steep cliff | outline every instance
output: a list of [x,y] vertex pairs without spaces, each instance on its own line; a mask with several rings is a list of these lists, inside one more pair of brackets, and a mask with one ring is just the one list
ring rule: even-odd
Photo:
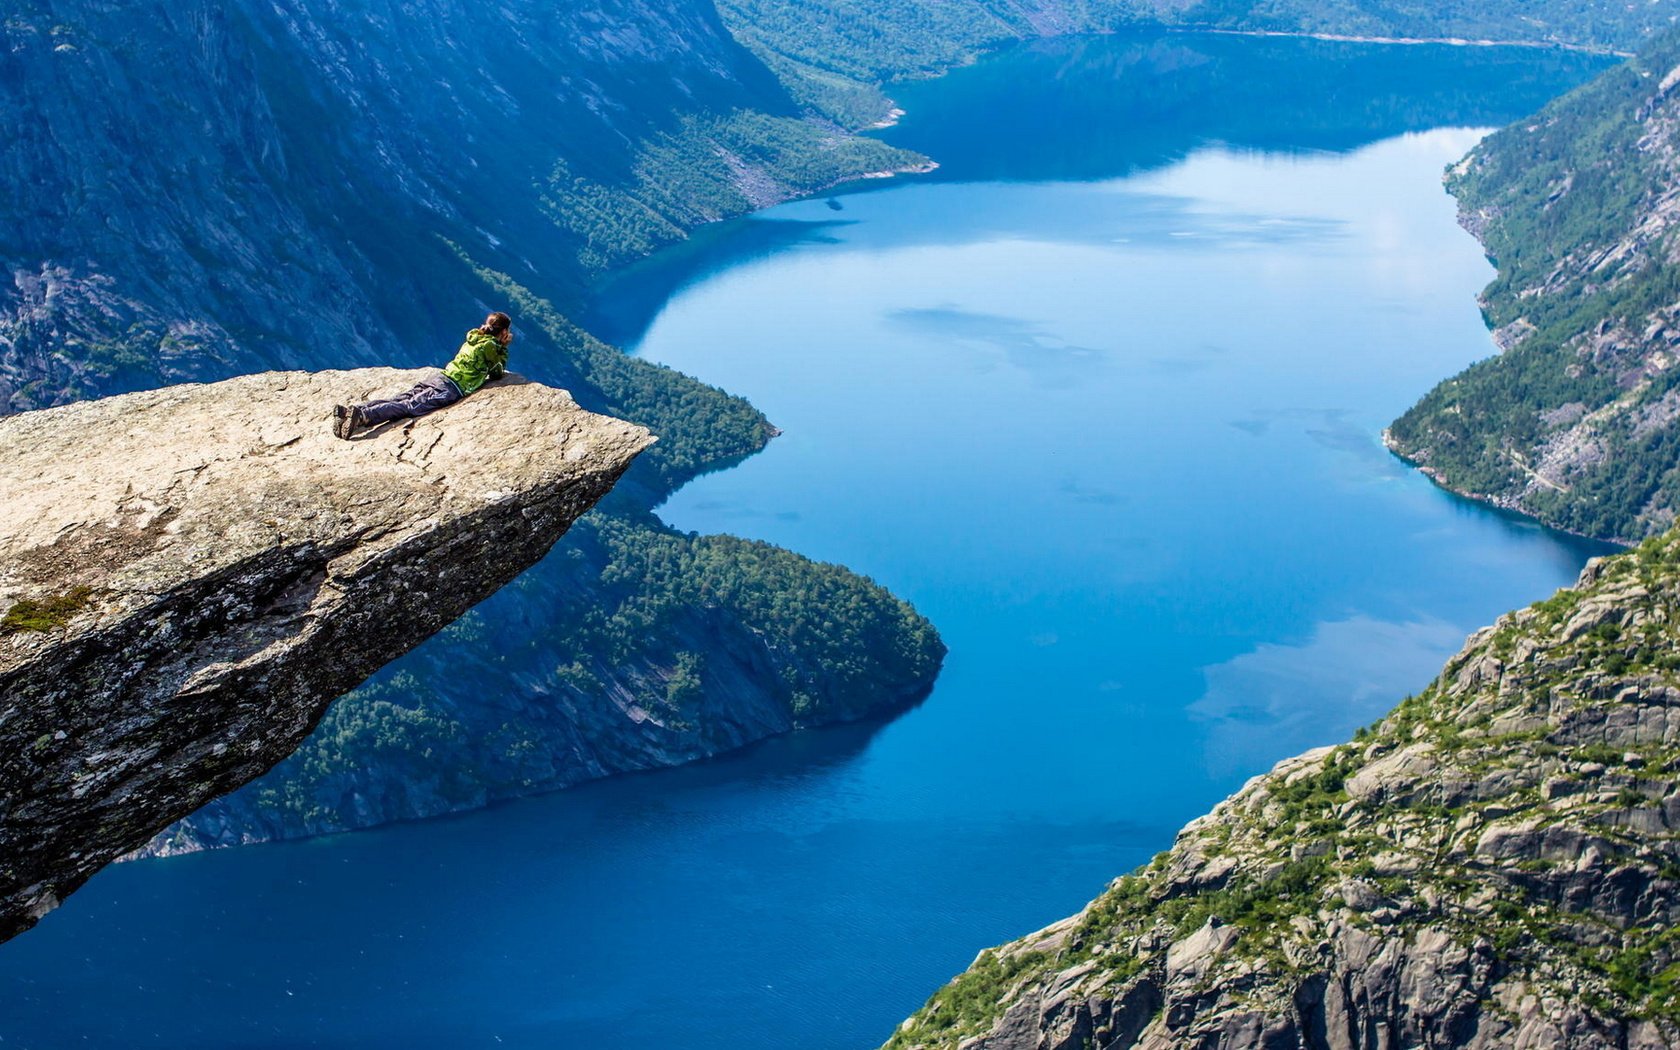
[[1483,306],[1501,353],[1442,383],[1390,427],[1389,444],[1445,486],[1576,532],[1632,541],[1672,526],[1680,507],[1680,298],[1680,32],[1657,39],[1640,56],[1519,124],[1493,135],[1449,173],[1448,186],[1460,198],[1462,222],[1484,242],[1500,273],[1483,294]]
[[1680,538],[1672,535],[1589,565],[1577,585],[1476,633],[1429,687],[1351,743],[1286,761],[1192,824],[1150,866],[1118,880],[1079,915],[983,955],[896,1032],[887,1046],[1019,1050],[1192,1046],[1210,1048],[1556,1047],[1654,1050],[1680,1044],[1680,627]]
[[272,373],[106,399],[0,419],[0,490],[0,697],[0,939],[25,929],[105,864],[208,800],[261,774],[300,744],[334,698],[442,627],[529,567],[608,489],[652,438],[640,427],[581,411],[565,392],[508,377],[447,411],[346,442],[331,436],[327,407],[407,384],[415,375],[382,368],[354,372]]

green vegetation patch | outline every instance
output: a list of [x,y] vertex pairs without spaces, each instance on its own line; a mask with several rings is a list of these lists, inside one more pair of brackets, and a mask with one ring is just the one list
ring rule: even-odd
[[[778,655],[777,672],[796,721],[822,721],[841,713],[833,708],[841,699],[866,697],[886,683],[907,683],[931,679],[945,650],[932,624],[875,582],[836,565],[814,562],[766,543],[727,536],[698,536],[661,530],[647,520],[596,513],[581,523],[578,543],[599,544],[606,561],[600,579],[619,600],[585,622],[585,632],[568,640],[581,660],[592,656],[616,663],[629,661],[653,637],[664,637],[691,608],[723,608]],[[668,700],[689,703],[703,683],[704,653],[675,654]]]
[[983,952],[968,970],[935,993],[917,1017],[917,1026],[910,1030],[899,1030],[882,1050],[897,1050],[922,1045],[931,1037],[952,1045],[987,1029],[999,1012],[999,1007],[1025,976],[1043,969],[1052,957],[1043,952],[1020,951],[1004,956],[994,948]]
[[95,593],[91,587],[77,585],[66,592],[40,599],[24,599],[14,604],[0,620],[0,636],[24,632],[43,632],[60,628],[90,604]]
[[599,273],[642,257],[685,237],[688,229],[794,196],[809,194],[868,173],[910,169],[927,162],[925,157],[869,138],[859,137],[822,122],[738,110],[725,116],[686,117],[675,132],[661,134],[639,146],[629,185],[610,185],[579,176],[563,160],[554,165],[539,200],[549,218],[580,241],[579,262],[586,272]]

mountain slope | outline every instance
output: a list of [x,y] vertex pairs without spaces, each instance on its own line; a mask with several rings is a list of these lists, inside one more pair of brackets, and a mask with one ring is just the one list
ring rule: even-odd
[[[864,171],[905,166],[913,157],[798,120],[797,107],[764,68],[727,36],[709,3],[600,0],[570,7],[562,19],[532,0],[483,11],[449,0],[416,4],[377,0],[349,13],[321,0],[279,3],[95,5],[78,0],[23,0],[0,29],[0,115],[9,143],[0,167],[0,252],[14,285],[0,302],[0,392],[13,410],[160,381],[268,367],[429,362],[470,311],[462,299],[483,295],[452,247],[565,305],[599,266],[679,236],[684,227]],[[682,163],[653,165],[648,155],[681,147]]]
[[1632,61],[1558,101],[1533,118],[1493,135],[1449,174],[1448,187],[1460,198],[1462,222],[1483,241],[1500,272],[1483,294],[1483,306],[1502,352],[1443,383],[1392,425],[1389,444],[1446,486],[1537,517],[1549,524],[1604,538],[1635,539],[1670,527],[1680,507],[1680,375],[1673,368],[1680,345],[1680,241],[1675,233],[1680,209],[1680,36],[1679,32],[1662,36]]

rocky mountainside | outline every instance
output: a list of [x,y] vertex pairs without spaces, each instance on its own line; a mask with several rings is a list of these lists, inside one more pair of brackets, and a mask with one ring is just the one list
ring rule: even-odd
[[1680,32],[1657,39],[1637,57],[1525,121],[1491,136],[1449,174],[1448,187],[1460,198],[1462,222],[1484,242],[1500,271],[1482,301],[1501,353],[1442,383],[1390,427],[1389,445],[1448,488],[1535,516],[1549,524],[1604,538],[1634,540],[1669,528],[1680,509],[1680,326]]
[[1171,850],[1116,882],[1080,914],[982,956],[903,1025],[886,1046],[975,1050],[1075,1050],[1138,1047],[1262,1048],[1525,1047],[1655,1050],[1680,1044],[1680,629],[1680,537],[1671,535],[1589,565],[1577,585],[1476,633],[1429,687],[1350,743],[1286,761],[1183,830]]
[[[276,368],[438,364],[488,308],[515,314],[514,368],[568,389],[583,406],[643,424],[659,436],[612,502],[501,601],[497,615],[522,625],[517,644],[488,652],[470,620],[336,706],[305,756],[268,779],[282,798],[193,841],[242,841],[435,813],[624,768],[686,760],[773,731],[884,709],[926,692],[944,652],[930,624],[869,580],[779,549],[672,533],[646,511],[682,480],[761,449],[774,430],[749,403],[595,341],[560,313],[601,265],[647,251],[697,223],[860,173],[921,160],[803,116],[778,81],[728,35],[710,4],[699,0],[604,0],[565,8],[519,0],[486,10],[453,0],[343,5],[312,1],[114,5],[75,0],[22,0],[0,20],[0,210],[0,255],[10,279],[0,290],[0,413],[167,382]],[[572,708],[594,727],[581,751],[563,712]],[[666,734],[656,742],[618,743],[615,732]],[[822,618],[804,604],[821,597],[842,613]],[[447,769],[434,760],[439,739],[452,740]],[[481,672],[469,681],[446,672],[466,663]]]
[[327,1],[101,4],[79,0],[19,0],[0,24],[0,122],[9,146],[0,162],[0,254],[10,279],[0,301],[0,401],[15,410],[144,385],[268,368],[426,363],[484,290],[463,255],[567,304],[599,265],[640,255],[694,225],[865,171],[905,166],[907,155],[806,121],[775,79],[725,32],[711,4],[697,0],[596,0],[557,11],[534,0],[515,0],[488,10],[454,0],[380,0],[349,11]]
[[327,407],[414,380],[416,374],[382,370],[261,374],[209,385],[171,387],[0,419],[0,487],[8,494],[0,515],[0,858],[0,940],[25,929],[111,859],[141,845],[162,826],[267,770],[299,745],[334,698],[447,624],[536,562],[580,515],[601,498],[652,438],[645,429],[580,410],[566,392],[508,377],[443,413],[343,442],[330,434]]

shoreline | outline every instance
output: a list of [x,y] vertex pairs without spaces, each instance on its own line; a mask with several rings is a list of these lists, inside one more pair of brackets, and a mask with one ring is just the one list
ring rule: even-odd
[[1333,42],[1397,46],[1419,46],[1430,45],[1484,48],[1518,48],[1534,50],[1555,50],[1623,59],[1634,58],[1635,52],[1555,41],[1477,39],[1457,37],[1396,37],[1341,34],[1322,32],[1253,29],[1249,30],[1186,26],[1167,28],[1170,33],[1202,34],[1264,38],[1305,39]]
[[905,115],[906,111],[895,104],[890,103],[891,107],[883,118],[857,130],[861,132],[880,130],[896,126],[900,118]]
[[936,161],[930,159],[919,164],[893,169],[884,169],[863,173],[832,184],[824,189],[832,189],[855,181],[885,179],[908,174],[926,174],[938,169],[941,165]]
[[1546,521],[1509,499],[1460,489],[1448,483],[1438,470],[1404,452],[1394,438],[1389,428],[1384,428],[1380,436],[1381,443],[1390,454],[1425,477],[1437,488],[1459,498],[1516,516],[1543,529],[1598,543],[1602,543],[1626,550],[1637,546],[1639,541],[1632,541],[1619,537],[1610,538],[1592,535]]

